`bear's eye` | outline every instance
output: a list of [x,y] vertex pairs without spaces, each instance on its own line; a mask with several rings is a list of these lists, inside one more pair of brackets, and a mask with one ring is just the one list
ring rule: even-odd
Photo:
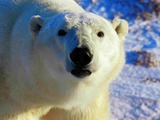
[[101,31],[97,33],[97,36],[100,37],[104,37],[104,32]]
[[68,33],[66,31],[61,29],[61,30],[58,31],[58,35],[60,36],[64,36]]

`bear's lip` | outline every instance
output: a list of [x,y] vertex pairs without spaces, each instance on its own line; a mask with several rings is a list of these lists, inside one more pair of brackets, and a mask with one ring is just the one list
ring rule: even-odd
[[71,72],[71,74],[75,76],[75,77],[82,78],[86,77],[92,74],[93,73],[89,70],[77,69],[73,69]]

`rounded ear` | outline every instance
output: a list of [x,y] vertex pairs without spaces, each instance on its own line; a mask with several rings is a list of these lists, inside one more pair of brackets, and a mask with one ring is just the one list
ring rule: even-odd
[[119,19],[115,18],[112,22],[112,25],[115,30],[116,31],[118,35],[121,40],[125,40],[125,38],[128,33],[128,24],[126,20]]
[[44,20],[41,16],[37,15],[31,17],[29,26],[30,28],[30,32],[33,37],[35,37],[39,32],[43,26],[44,24]]

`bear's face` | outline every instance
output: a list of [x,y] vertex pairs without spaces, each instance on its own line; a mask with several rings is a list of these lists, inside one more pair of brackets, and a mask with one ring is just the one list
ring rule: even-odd
[[[98,90],[99,86],[105,83],[109,83],[110,76],[114,77],[116,73],[112,73],[116,68],[118,72],[124,63],[123,39],[128,31],[126,29],[124,34],[121,31],[121,23],[117,24],[117,22],[112,24],[108,21],[94,14],[90,13],[62,13],[64,14],[59,14],[49,19],[44,19],[39,16],[33,16],[30,23],[30,29],[34,40],[35,48],[35,53],[38,54],[39,58],[38,60],[42,61],[43,71],[45,71],[42,76],[47,76],[46,79],[50,79],[47,84],[56,84],[59,90],[59,94],[62,98],[61,94],[72,94],[75,89],[81,95],[85,97],[85,89],[91,88],[88,90],[88,97],[93,95],[89,95],[91,91]],[[60,89],[64,86],[64,90]],[[78,99],[76,96],[74,100]],[[86,88],[83,88],[85,84]],[[83,86],[78,86],[81,84]]]

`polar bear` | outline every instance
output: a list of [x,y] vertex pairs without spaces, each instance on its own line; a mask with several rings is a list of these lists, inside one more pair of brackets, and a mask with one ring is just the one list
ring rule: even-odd
[[0,109],[0,119],[3,120],[109,120],[109,86],[111,81],[115,78],[122,68],[125,62],[124,47],[124,42],[128,29],[127,22],[124,20],[116,19],[111,22],[97,15],[85,11],[73,0],[0,0]]

